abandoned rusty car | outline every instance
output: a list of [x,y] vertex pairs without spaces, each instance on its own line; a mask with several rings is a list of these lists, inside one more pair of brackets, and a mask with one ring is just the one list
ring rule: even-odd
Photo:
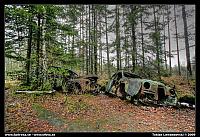
[[165,85],[163,83],[151,80],[145,79],[143,79],[139,76],[129,72],[123,71],[118,71],[112,76],[106,87],[106,93],[108,94],[115,95],[121,98],[122,99],[130,99],[131,101],[132,102],[137,104],[139,102],[147,104],[165,105],[169,105],[176,106],[177,102],[177,97],[175,89]]
[[97,95],[99,92],[100,86],[101,85],[97,84],[98,76],[94,75],[79,76],[77,73],[69,69],[66,69],[62,67],[56,66],[52,66],[49,73],[49,78],[50,76],[52,84],[51,82],[52,87],[54,90],[66,92],[68,94],[72,94],[70,93],[77,94],[82,94],[88,92],[96,93]]

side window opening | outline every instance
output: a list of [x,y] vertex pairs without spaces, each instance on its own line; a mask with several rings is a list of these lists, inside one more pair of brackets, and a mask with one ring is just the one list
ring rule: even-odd
[[149,89],[150,87],[150,83],[149,82],[145,82],[144,85],[145,89]]
[[165,93],[164,87],[158,87],[158,100],[162,100],[166,98]]

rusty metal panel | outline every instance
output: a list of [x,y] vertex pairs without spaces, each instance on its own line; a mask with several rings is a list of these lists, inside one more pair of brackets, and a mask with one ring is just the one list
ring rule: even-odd
[[113,79],[111,79],[108,83],[106,87],[106,91],[109,92],[111,91],[113,82]]
[[139,91],[141,87],[141,80],[139,79],[129,79],[128,89],[127,94],[131,95],[129,96],[133,96],[137,94],[138,94]]
[[82,79],[76,79],[72,80],[80,84],[81,87],[83,91],[86,91],[90,89],[89,83],[90,85],[90,80],[81,78]]

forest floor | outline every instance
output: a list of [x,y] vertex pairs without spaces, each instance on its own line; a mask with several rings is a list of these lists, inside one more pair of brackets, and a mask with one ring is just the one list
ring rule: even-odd
[[90,94],[78,95],[73,95],[67,96],[67,100],[65,104],[61,104],[64,102],[66,96],[63,94],[58,92],[53,95],[45,94],[47,95],[23,94],[16,94],[12,88],[5,91],[5,131],[8,132],[77,132],[81,131],[110,132],[122,132],[126,131],[133,132],[195,132],[195,110],[189,109],[188,108],[178,109],[167,107],[161,107],[139,106],[134,105],[127,101],[116,98],[109,97],[103,94],[95,96]]

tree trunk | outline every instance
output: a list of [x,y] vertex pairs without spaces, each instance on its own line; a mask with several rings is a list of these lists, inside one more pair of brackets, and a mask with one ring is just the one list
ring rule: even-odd
[[144,43],[143,30],[143,21],[142,12],[141,14],[141,18],[140,16],[141,20],[140,18],[141,28],[141,38],[142,52],[142,62],[143,70],[145,66],[144,55]]
[[37,50],[36,48],[37,60],[36,73],[37,83],[37,87],[41,86],[39,84],[40,79],[39,79],[40,65],[40,34],[41,36],[40,29],[40,24],[41,16],[39,13],[37,19],[38,19],[37,32]]
[[99,62],[99,71],[101,72],[101,76],[103,72],[102,71],[102,64],[103,66],[102,57],[102,50],[101,37],[101,32],[102,34],[101,27],[101,19],[99,14],[99,59],[100,57]]
[[160,76],[160,58],[159,51],[160,53],[159,48],[159,34],[157,26],[158,28],[158,21],[156,20],[156,16],[155,7],[153,6],[154,20],[155,33],[155,37],[156,51],[156,55],[157,65],[158,75],[159,81],[161,79]]
[[85,37],[84,30],[84,26],[83,13],[81,15],[82,29],[82,74],[84,74],[85,68],[85,62],[84,64],[85,60],[85,49],[86,51],[85,46]]
[[106,29],[105,27],[106,31],[106,42],[107,56],[107,65],[108,73],[108,77],[111,78],[110,70],[110,66],[109,53],[109,49],[108,40],[108,36],[107,23],[107,5],[105,5],[105,25]]
[[115,42],[116,46],[117,58],[117,70],[120,70],[120,59],[121,61],[120,56],[120,43],[119,28],[120,27],[119,20],[119,12],[118,5],[116,5],[116,38]]
[[165,64],[165,68],[167,71],[167,62],[166,49],[165,36],[165,15],[163,13],[163,22],[164,26],[163,31],[164,31],[163,38],[164,52]]
[[[31,56],[31,52],[32,38],[32,18],[30,15],[29,20],[29,32],[28,36],[29,34],[28,38],[28,42],[27,55],[26,70],[26,84],[29,85],[30,85],[30,69],[31,63],[30,62]],[[30,11],[31,13],[31,8]]]
[[83,14],[81,11],[80,20],[80,37],[79,44],[80,42],[79,47],[79,57],[81,60],[80,66],[80,70],[81,74],[84,74],[84,47],[85,49],[84,44],[84,40],[83,25],[84,25],[83,18]]
[[[88,30],[86,26],[86,54],[85,52],[86,56],[86,73],[88,76],[89,70],[88,68],[89,64],[89,60],[88,57],[89,59],[88,54],[88,44],[89,46],[88,42],[88,38],[89,34],[88,36]],[[88,21],[86,18],[86,25],[88,25]],[[87,14],[87,5],[86,7],[86,16]],[[90,19],[90,18],[89,17],[89,19]]]
[[185,44],[186,52],[187,66],[187,71],[188,71],[190,76],[192,76],[191,64],[190,60],[190,56],[189,43],[188,37],[187,22],[186,13],[185,9],[185,5],[182,5],[182,14],[184,26],[184,30]]
[[178,69],[179,75],[181,75],[180,64],[179,50],[178,37],[177,28],[176,15],[176,8],[174,4],[174,15],[175,23],[176,37],[177,51],[177,56],[178,60],[177,61],[178,65]]
[[90,14],[90,4],[89,6],[89,55],[88,66],[89,70],[88,68],[90,74],[91,72],[91,67],[90,69],[91,63],[91,26],[90,28],[91,24],[91,22],[90,24],[91,20],[90,17],[91,19]]
[[[78,54],[79,59],[82,61],[82,23],[81,19],[82,13],[79,14],[81,14],[79,18],[79,23],[80,27],[79,32],[79,38],[78,36],[79,40],[77,41],[79,41],[78,50],[79,53]],[[79,66],[80,70],[80,74],[82,74],[82,66],[80,62],[80,68]]]
[[[42,57],[43,55],[42,62],[42,67],[43,75],[42,79],[43,83],[46,83],[47,79],[47,62],[46,47],[45,35],[46,31],[45,29],[46,23],[46,19],[47,18],[43,17],[42,24],[42,44],[43,42],[42,49]],[[44,14],[45,16],[45,13]]]
[[126,11],[125,13],[125,7],[123,7],[123,14],[124,28],[123,26],[124,30],[124,40],[125,54],[125,68],[127,71],[128,64],[127,66],[128,62],[128,51],[127,38],[127,32],[126,28],[127,30],[127,25],[125,25],[126,21],[127,21],[125,15]]
[[97,17],[97,11],[95,10],[95,6],[94,8],[94,72],[97,76],[97,22],[96,24],[97,20],[96,22],[97,18],[96,15]]
[[170,24],[169,11],[169,5],[168,7],[168,32],[169,46],[169,65],[170,69],[169,67],[170,71],[169,74],[171,75],[172,74],[171,61],[171,47],[170,34]]
[[[74,48],[75,38],[74,33],[72,37],[72,43],[71,48],[72,60],[74,57]],[[73,28],[75,28],[75,22],[74,20]]]
[[93,62],[94,53],[93,55],[94,51],[93,52],[94,48],[94,44],[93,46],[94,42],[94,26],[95,28],[94,23],[94,5],[92,5],[92,21],[93,31],[92,35],[89,36],[91,36],[92,44],[90,45],[91,47],[91,56],[90,54],[91,61],[90,66],[91,64],[91,74],[93,74],[93,73],[94,63],[93,65],[94,61]]
[[[132,18],[131,23],[132,37],[132,72],[136,71],[135,70],[136,65],[135,65],[136,51],[136,43],[135,28],[135,19],[134,21],[133,17]],[[134,16],[134,12],[136,9],[136,7],[132,5],[131,6],[131,16],[133,16]]]

